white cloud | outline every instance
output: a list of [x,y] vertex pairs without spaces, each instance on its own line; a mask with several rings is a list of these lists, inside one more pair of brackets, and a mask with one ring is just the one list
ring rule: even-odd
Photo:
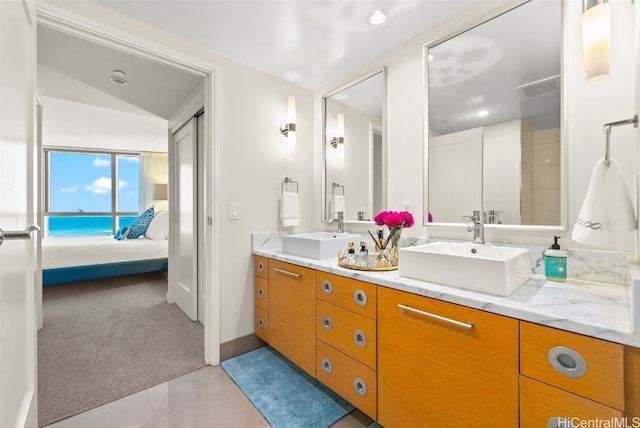
[[84,187],[85,190],[95,194],[105,194],[110,193],[111,189],[111,179],[106,177],[100,177],[92,182],[91,184]]
[[121,156],[123,157],[118,158],[127,162],[134,163],[139,163],[139,157],[137,156]]
[[95,158],[93,162],[93,166],[101,168],[105,167],[109,167],[110,165],[110,160],[108,159],[99,158]]
[[127,186],[129,184],[124,180],[119,180],[119,189],[123,189],[122,188]]
[[60,188],[60,192],[65,193],[71,193],[76,192],[79,188],[78,184],[74,186],[64,188]]

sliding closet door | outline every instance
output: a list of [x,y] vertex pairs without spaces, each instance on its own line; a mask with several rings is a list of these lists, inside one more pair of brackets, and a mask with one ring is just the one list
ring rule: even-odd
[[174,301],[194,322],[198,317],[197,261],[197,158],[196,154],[197,144],[197,119],[193,118],[176,132],[173,139],[175,158],[175,201],[169,201],[176,204],[175,210],[176,216],[176,243],[175,262],[172,264],[175,270]]

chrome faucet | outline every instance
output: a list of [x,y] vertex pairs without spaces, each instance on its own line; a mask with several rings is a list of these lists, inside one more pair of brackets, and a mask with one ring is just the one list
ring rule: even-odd
[[328,224],[332,224],[337,221],[338,222],[337,233],[344,233],[343,216],[344,215],[343,211],[338,211],[330,214],[337,214],[337,217],[333,218]]
[[471,216],[465,216],[465,218],[469,218],[471,220],[467,227],[467,231],[473,231],[473,243],[481,244],[485,244],[484,233],[485,216],[486,212],[479,210],[474,210],[473,215]]

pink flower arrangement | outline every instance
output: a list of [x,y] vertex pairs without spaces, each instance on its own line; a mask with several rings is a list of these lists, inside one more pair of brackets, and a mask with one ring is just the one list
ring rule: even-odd
[[386,226],[390,229],[410,227],[414,226],[414,221],[413,217],[411,213],[407,211],[395,212],[397,211],[382,211],[373,218],[377,226]]

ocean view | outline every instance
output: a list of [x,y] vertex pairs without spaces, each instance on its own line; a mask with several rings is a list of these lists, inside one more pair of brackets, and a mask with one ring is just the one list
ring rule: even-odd
[[[69,237],[92,236],[106,236],[113,235],[112,224],[112,216],[75,216],[73,217],[48,217],[48,237]],[[118,218],[118,228],[129,225],[135,220],[136,216],[123,216]]]

